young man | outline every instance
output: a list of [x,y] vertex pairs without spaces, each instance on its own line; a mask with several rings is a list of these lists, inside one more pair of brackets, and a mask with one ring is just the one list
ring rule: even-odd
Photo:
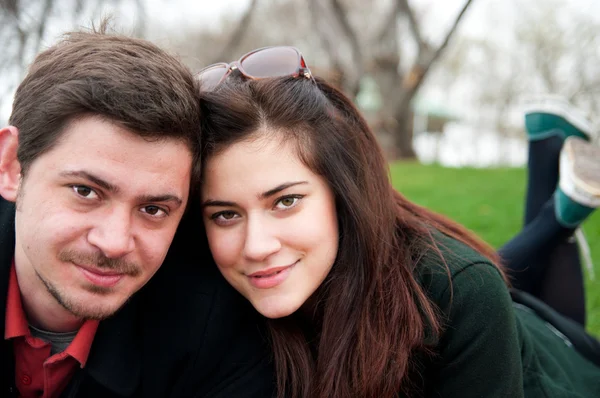
[[67,35],[61,42],[38,55],[17,91],[9,126],[0,130],[0,215],[0,361],[0,396],[32,397],[260,397],[272,395],[272,375],[260,329],[251,309],[222,279],[202,246],[198,247],[200,223],[193,216],[179,227],[190,197],[190,189],[199,183],[197,163],[200,116],[196,85],[189,71],[178,61],[146,41],[112,35],[80,32]]

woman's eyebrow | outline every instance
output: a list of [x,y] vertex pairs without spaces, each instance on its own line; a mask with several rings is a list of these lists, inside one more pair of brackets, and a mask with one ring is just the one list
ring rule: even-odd
[[220,207],[232,207],[236,206],[235,202],[222,201],[218,200],[209,200],[211,199],[204,201],[201,205],[202,208],[211,207],[209,206]]
[[258,196],[259,199],[266,199],[276,194],[281,191],[293,186],[303,184],[308,184],[308,181],[298,181],[294,182],[288,182],[278,185],[278,186],[263,193]]
[[[269,190],[258,195],[258,199],[262,200],[266,199],[276,194],[281,191],[294,186],[304,184],[308,184],[308,181],[296,181],[290,182],[283,183]],[[237,205],[235,202],[218,200],[208,199],[201,204],[201,208],[212,207],[234,207]]]

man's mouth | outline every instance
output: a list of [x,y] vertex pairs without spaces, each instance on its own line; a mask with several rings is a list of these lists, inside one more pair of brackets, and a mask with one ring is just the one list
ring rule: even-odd
[[126,274],[118,271],[112,270],[103,270],[92,266],[74,264],[80,271],[87,280],[93,284],[99,286],[108,288],[112,287],[118,283]]

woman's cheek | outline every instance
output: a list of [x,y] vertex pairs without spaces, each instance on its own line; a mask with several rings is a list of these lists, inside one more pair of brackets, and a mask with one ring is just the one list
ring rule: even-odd
[[228,268],[236,264],[237,255],[240,251],[238,247],[239,245],[239,239],[230,231],[217,231],[213,230],[207,232],[209,247],[215,261],[220,268]]

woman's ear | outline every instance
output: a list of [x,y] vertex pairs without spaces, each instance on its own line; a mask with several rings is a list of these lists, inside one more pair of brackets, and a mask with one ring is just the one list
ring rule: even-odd
[[15,203],[21,179],[21,167],[17,158],[18,140],[18,129],[12,125],[4,128],[0,129],[0,195],[5,199]]

